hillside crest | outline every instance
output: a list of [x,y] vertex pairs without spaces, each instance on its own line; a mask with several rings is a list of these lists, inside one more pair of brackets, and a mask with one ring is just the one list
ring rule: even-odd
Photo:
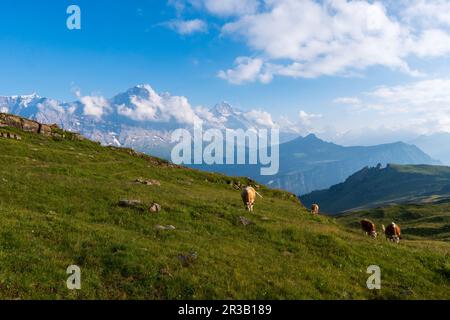
[[60,128],[55,124],[51,125],[43,124],[33,120],[26,119],[22,117],[5,113],[0,113],[0,128],[5,127],[12,127],[22,131],[27,132],[38,134],[49,137],[62,138],[66,138],[70,137],[70,139],[75,140],[83,140],[85,139],[81,134],[65,131]]
[[429,165],[408,165],[388,164],[385,168],[380,165],[373,167],[366,167],[347,178],[343,183],[337,184],[325,190],[316,191],[300,197],[303,203],[307,206],[313,203],[320,203],[323,210],[328,213],[332,214],[359,209],[371,208],[385,205],[393,203],[419,203],[433,201],[437,201],[442,198],[449,196],[450,184],[450,167]]

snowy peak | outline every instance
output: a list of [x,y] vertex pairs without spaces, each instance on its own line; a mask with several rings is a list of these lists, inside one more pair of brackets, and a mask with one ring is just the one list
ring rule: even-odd
[[129,89],[124,93],[129,96],[134,96],[142,98],[147,98],[151,95],[150,94],[154,92],[153,88],[150,85],[146,84],[140,84],[138,85],[133,87]]
[[34,92],[35,93],[33,93],[29,95],[19,95],[11,96],[12,100],[13,99],[24,101],[30,101],[34,99],[38,99],[41,98],[38,94]]
[[110,98],[106,98],[99,96],[80,96],[78,101],[68,103],[41,97],[35,93],[30,95],[7,97],[0,97],[0,111],[11,113],[46,122],[54,122],[68,130],[78,130],[89,136],[95,131],[97,135],[99,131],[109,132],[114,131],[119,132],[121,127],[134,127],[167,132],[179,128],[190,128],[197,122],[202,121],[206,127],[221,129],[242,129],[246,130],[262,127],[266,128],[267,113],[260,111],[254,111],[244,112],[234,108],[231,104],[225,101],[217,104],[209,110],[201,107],[196,108],[191,105],[186,97],[173,95],[169,93],[158,93],[148,84],[139,84]]
[[24,95],[4,96],[0,96],[0,105],[6,106],[6,104],[10,104],[19,105],[23,107],[26,107],[31,103],[41,99],[41,97],[35,93],[33,93],[29,95]]
[[165,149],[170,145],[170,134],[176,129],[182,128],[190,130],[194,128],[195,123],[202,123],[205,129],[240,129],[247,130],[268,127],[267,113],[253,110],[247,112],[236,109],[229,103],[224,101],[211,108],[195,107],[190,104],[188,98],[167,93],[159,93],[148,84],[139,84],[111,97],[105,97],[93,95],[87,96],[79,95],[78,100],[73,102],[64,102],[40,96],[36,94],[8,97],[0,97],[0,112],[15,114],[44,123],[50,124],[54,123],[66,130],[78,132],[89,138],[100,142],[105,145],[118,145],[130,147],[145,152],[152,153]]
[[217,116],[222,116],[227,117],[231,115],[236,113],[232,106],[228,103],[226,102],[222,102],[220,103],[215,105],[211,110],[212,113]]

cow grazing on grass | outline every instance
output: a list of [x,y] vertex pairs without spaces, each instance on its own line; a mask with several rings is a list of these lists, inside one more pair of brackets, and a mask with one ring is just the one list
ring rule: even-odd
[[256,199],[256,195],[260,196],[262,199],[262,196],[257,192],[256,192],[254,188],[250,186],[247,186],[242,190],[241,195],[244,205],[246,209],[247,210],[251,212],[253,211],[253,207]]
[[369,220],[365,219],[360,221],[361,227],[364,233],[374,238],[378,237],[377,236],[376,227],[374,223]]
[[385,228],[384,224],[383,226],[382,224],[382,228],[384,232],[387,239],[394,242],[399,243],[399,242],[401,238],[401,232],[400,227],[393,222]]
[[319,209],[320,211],[319,205],[315,204],[314,203],[311,207],[311,214],[316,215],[320,214],[319,213]]

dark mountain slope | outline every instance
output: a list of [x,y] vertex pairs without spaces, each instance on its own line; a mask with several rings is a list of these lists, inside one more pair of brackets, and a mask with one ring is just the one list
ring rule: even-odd
[[434,196],[444,196],[449,194],[448,192],[450,185],[450,167],[442,166],[416,165],[388,165],[385,169],[380,166],[373,168],[365,168],[349,177],[344,183],[335,185],[326,190],[316,191],[301,197],[301,200],[307,205],[314,203],[320,203],[322,210],[328,213],[333,214],[345,211],[377,206],[389,203],[419,202],[427,200]]
[[305,194],[315,190],[325,189],[335,184],[342,182],[352,174],[367,166],[374,166],[380,163],[384,165],[389,163],[408,164],[440,164],[431,158],[417,147],[400,142],[382,145],[366,147],[344,147],[329,142],[325,142],[312,134],[305,137],[301,137],[280,145],[280,168],[279,173],[273,176],[261,176],[259,165],[243,165],[223,166],[215,165],[211,166],[203,165],[197,167],[205,170],[225,173],[233,175],[248,176],[271,187],[287,190],[299,195]]

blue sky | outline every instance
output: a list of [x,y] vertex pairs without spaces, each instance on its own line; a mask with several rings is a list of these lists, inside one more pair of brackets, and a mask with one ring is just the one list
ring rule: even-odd
[[[346,0],[312,1],[284,0],[140,0],[118,1],[94,0],[72,0],[10,1],[1,2],[2,16],[0,23],[0,95],[28,94],[32,92],[62,100],[75,100],[74,88],[79,88],[84,95],[99,95],[110,97],[137,84],[148,83],[156,90],[187,97],[191,105],[210,107],[216,103],[225,100],[242,109],[257,109],[269,112],[274,119],[284,115],[296,123],[300,110],[306,114],[301,120],[307,131],[316,131],[327,138],[360,141],[371,140],[361,132],[393,131],[393,137],[374,139],[375,142],[400,138],[402,132],[450,131],[450,117],[446,118],[450,96],[444,94],[450,86],[448,82],[450,45],[450,6],[448,1],[362,1],[358,4]],[[81,7],[82,30],[66,29],[66,9],[71,3]],[[427,92],[420,104],[408,100],[408,93]],[[428,120],[424,118],[424,110],[435,106],[439,107]],[[430,97],[430,86],[437,91]],[[411,113],[404,110],[412,105]],[[357,18],[366,15],[366,21]],[[395,96],[403,96],[400,102]],[[368,125],[372,131],[363,129]]]

